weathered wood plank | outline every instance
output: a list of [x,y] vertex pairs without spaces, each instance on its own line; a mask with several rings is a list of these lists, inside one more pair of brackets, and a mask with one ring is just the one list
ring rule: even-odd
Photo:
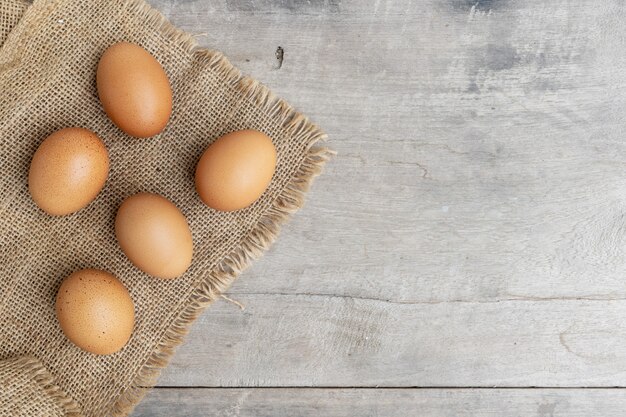
[[181,414],[182,409],[185,416],[210,417],[316,417],[320,416],[339,417],[405,417],[409,416],[432,417],[473,417],[478,416],[511,417],[622,417],[626,408],[626,391],[622,389],[572,389],[555,390],[535,389],[480,389],[431,389],[425,390],[401,389],[223,389],[158,389],[151,392],[143,403],[137,407],[133,417],[169,417]]
[[259,295],[238,297],[247,309],[243,311],[221,300],[203,315],[160,379],[160,386],[236,387],[275,386],[381,387],[444,386],[518,387],[533,386],[626,386],[626,322],[626,301],[558,300],[533,301],[525,300],[482,302],[404,303],[381,300],[305,295]]

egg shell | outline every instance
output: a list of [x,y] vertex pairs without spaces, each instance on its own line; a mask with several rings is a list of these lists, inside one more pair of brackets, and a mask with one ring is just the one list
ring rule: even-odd
[[93,269],[83,269],[73,273],[64,280],[59,289],[56,300],[56,313],[61,329],[68,339],[81,349],[91,353],[103,355],[115,353],[123,348],[130,338],[134,327],[134,304],[125,286],[113,275],[105,271]]
[[205,150],[196,167],[195,180],[196,189],[202,201],[211,208],[222,211],[230,211],[242,209],[252,204],[264,193],[270,183],[276,168],[277,153],[270,137],[261,132],[254,130],[243,130],[229,133],[219,138]]
[[75,127],[56,131],[45,139],[34,154],[30,167],[28,181],[29,192],[35,203],[48,214],[58,216],[71,214],[83,208],[95,199],[105,184],[109,170],[109,157],[105,145],[96,134],[86,129]]
[[109,118],[123,131],[129,135],[140,138],[153,136],[161,132],[167,124],[172,111],[172,92],[168,78],[161,64],[147,51],[138,45],[126,42],[120,42],[109,47],[102,56],[98,64],[96,77],[98,94],[104,109]]
[[135,266],[146,273],[157,278],[170,279],[180,276],[188,269],[192,261],[193,253],[193,246],[192,235],[186,219],[180,210],[169,200],[159,195],[150,193],[140,193],[129,197],[123,202],[118,210],[115,221],[115,233],[121,249]]

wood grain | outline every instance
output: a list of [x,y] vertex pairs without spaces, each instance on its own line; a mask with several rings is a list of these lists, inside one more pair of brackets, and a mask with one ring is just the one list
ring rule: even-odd
[[404,417],[409,416],[432,417],[587,417],[591,416],[622,417],[626,404],[626,392],[622,389],[615,390],[597,389],[586,390],[574,389],[561,390],[495,389],[486,390],[466,389],[417,390],[397,389],[378,390],[350,389],[156,389],[151,392],[143,403],[137,407],[134,417],[169,417],[180,414],[180,410],[185,410],[184,415],[190,417],[315,417],[322,416],[345,417]]
[[[266,386],[397,387],[450,386],[626,386],[626,284],[626,173],[625,117],[626,5],[617,1],[472,1],[248,0],[193,1],[151,0],[178,26],[197,35],[201,45],[222,50],[239,68],[267,84],[323,127],[338,154],[312,189],[306,206],[284,229],[275,246],[234,284],[228,295],[246,305],[245,311],[224,302],[215,303],[201,318],[159,382],[166,386],[244,387]],[[500,392],[492,401],[493,415],[508,415]],[[538,407],[540,393],[529,393],[528,407]],[[283,66],[277,70],[276,47],[284,48]],[[567,401],[578,401],[578,391],[570,392]],[[423,396],[422,390],[407,395]]]
[[218,302],[200,319],[160,380],[162,386],[237,387],[274,386],[367,387],[429,387],[446,386],[515,387],[626,386],[626,351],[622,350],[626,336],[626,301],[558,300],[524,300],[481,302],[406,303],[381,300],[309,295],[256,295],[236,297],[246,306],[245,312],[226,302]]
[[[476,1],[370,2],[341,2],[341,10],[331,11],[319,1],[302,7],[306,13],[277,5],[309,2],[245,2],[259,5],[254,12],[236,2],[178,3],[168,12],[175,23],[192,32],[208,31],[201,43],[221,49],[242,69],[265,82],[324,127],[338,155],[314,187],[307,206],[286,229],[271,254],[242,277],[233,291],[325,292],[340,295],[431,301],[458,299],[481,301],[519,296],[620,297],[625,294],[623,278],[625,272],[623,212],[625,198],[623,125],[625,44],[621,30],[612,30],[625,10],[619,3],[570,1],[490,2],[490,9],[468,6]],[[283,67],[277,71],[274,53],[279,44],[286,50]]]

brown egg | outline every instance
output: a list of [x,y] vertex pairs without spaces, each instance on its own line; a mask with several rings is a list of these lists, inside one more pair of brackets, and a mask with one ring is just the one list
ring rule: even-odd
[[30,166],[28,182],[29,191],[34,201],[42,210],[51,215],[67,215],[82,209],[95,199],[105,184],[109,169],[109,160],[108,153],[103,142],[92,132],[86,129],[74,127],[60,130],[52,134],[43,141],[35,153]]
[[84,269],[73,273],[63,281],[57,294],[56,303],[56,313],[60,326],[67,338],[80,348],[95,354],[110,354],[118,351],[124,347],[130,338],[134,325],[134,304],[125,286],[113,275],[105,271],[93,269]]
[[134,265],[146,273],[158,278],[171,279],[180,276],[187,270],[191,263],[193,255],[193,245],[191,232],[185,217],[173,203],[160,195],[148,193],[140,193],[127,198],[121,205],[115,218],[115,234],[122,250]]
[[245,208],[257,200],[263,193],[270,183],[276,167],[276,150],[271,139],[263,133],[253,130],[242,130],[233,132],[222,136],[206,149],[198,162],[195,175],[195,181],[196,189],[203,202],[213,209],[224,211],[231,211]]
[[159,62],[147,51],[138,45],[126,42],[120,42],[108,48],[102,56],[99,62],[96,75],[98,94],[105,111],[114,124],[127,134],[139,138],[144,138],[156,135],[164,129],[169,119],[172,109],[172,93],[167,76]]

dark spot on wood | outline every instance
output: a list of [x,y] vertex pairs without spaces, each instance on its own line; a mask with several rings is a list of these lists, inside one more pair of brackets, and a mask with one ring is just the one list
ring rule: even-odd
[[480,94],[480,90],[478,86],[475,81],[472,80],[469,85],[467,89],[467,92],[470,93]]
[[299,0],[226,0],[226,6],[229,11],[259,12],[274,11],[280,10],[295,14],[310,13],[336,13],[340,11],[341,4],[341,0],[327,0],[321,1]]
[[476,9],[486,11],[491,10],[495,10],[500,8],[508,2],[508,0],[451,0],[451,4],[454,9],[470,10],[473,6]]
[[275,53],[276,58],[278,61],[278,69],[280,69],[281,68],[283,64],[284,54],[284,49],[280,46],[278,46]]
[[512,68],[520,62],[520,57],[517,52],[517,50],[509,45],[501,45],[489,44],[484,52],[482,65],[485,67],[493,71],[500,71],[510,69]]
[[467,92],[476,94],[480,92],[477,81],[484,78],[484,72],[496,72],[508,70],[523,64],[520,56],[515,48],[508,44],[488,44],[486,46],[469,50],[467,64],[467,73],[469,77]]

